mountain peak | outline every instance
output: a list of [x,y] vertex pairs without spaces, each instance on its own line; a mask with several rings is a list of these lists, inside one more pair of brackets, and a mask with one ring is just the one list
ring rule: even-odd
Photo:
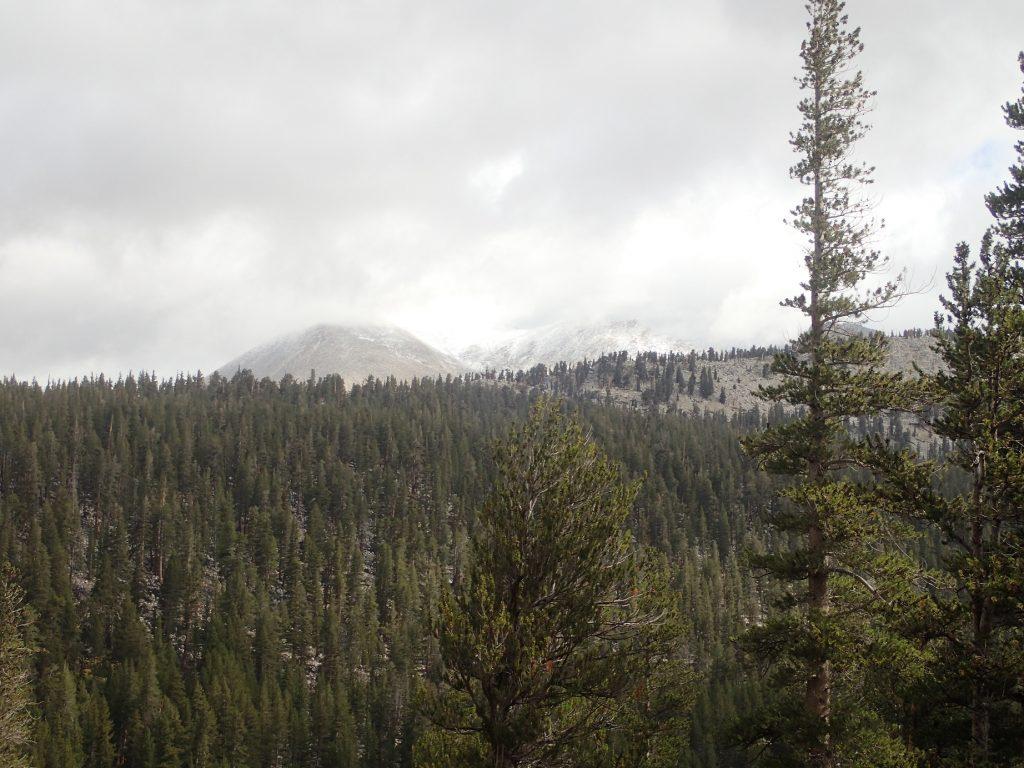
[[432,347],[404,329],[384,324],[359,324],[343,325],[322,323],[278,338],[249,350],[218,369],[222,375],[231,376],[239,369],[250,369],[255,376],[279,379],[289,374],[296,377],[305,377],[314,369],[318,375],[338,374],[348,382],[359,383],[371,376],[382,378],[392,375],[401,380],[461,373],[464,368],[460,361]]

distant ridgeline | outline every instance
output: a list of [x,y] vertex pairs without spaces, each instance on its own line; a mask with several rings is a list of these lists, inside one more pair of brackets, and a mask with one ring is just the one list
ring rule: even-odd
[[[33,617],[37,766],[74,766],[409,766],[411,745],[422,727],[411,704],[418,679],[438,674],[438,646],[427,628],[444,582],[458,569],[494,471],[487,457],[491,441],[528,410],[530,389],[453,379],[413,382],[373,381],[347,389],[338,378],[277,383],[242,373],[232,377],[93,379],[44,387],[9,380],[0,384],[0,559],[12,563]],[[683,613],[693,625],[687,654],[704,677],[692,724],[692,766],[721,765],[727,751],[718,728],[758,699],[758,682],[740,675],[729,639],[760,616],[764,598],[752,575],[739,567],[739,552],[766,546],[755,523],[773,483],[742,455],[736,437],[741,425],[721,414],[682,418],[677,414],[613,407],[583,399],[578,403],[587,428],[632,478],[647,475],[631,523],[639,539],[669,555]]]
[[[709,414],[722,414],[744,429],[756,427],[765,419],[782,420],[788,416],[780,405],[768,406],[757,395],[758,387],[776,380],[769,367],[781,347],[754,347],[721,351],[711,348],[698,352],[664,354],[649,352],[632,355],[622,352],[605,354],[596,359],[570,364],[563,362],[551,366],[539,365],[525,371],[489,372],[479,375],[486,380],[535,388],[567,397],[625,407],[702,416]],[[913,375],[915,366],[928,373],[938,371],[939,360],[932,349],[934,332],[912,329],[889,337],[888,369]],[[901,444],[912,444],[930,451],[943,450],[912,416],[896,413],[851,425],[854,432],[884,434]]]

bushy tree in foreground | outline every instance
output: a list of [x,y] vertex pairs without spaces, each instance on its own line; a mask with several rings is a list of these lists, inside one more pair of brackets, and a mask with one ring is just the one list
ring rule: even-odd
[[438,626],[444,670],[441,687],[428,695],[427,714],[436,726],[418,744],[417,759],[420,766],[648,766],[677,764],[690,692],[680,660],[680,632],[660,559],[638,547],[627,527],[638,485],[623,483],[616,468],[583,433],[579,423],[563,416],[555,402],[542,401],[497,450],[498,481],[482,513],[470,563],[442,604]]
[[763,470],[792,479],[770,514],[775,546],[754,564],[779,580],[782,598],[770,620],[746,634],[744,646],[771,672],[771,698],[744,735],[767,764],[808,766],[901,765],[908,759],[891,722],[881,714],[886,702],[872,686],[886,669],[906,668],[911,648],[881,629],[875,613],[880,606],[892,611],[908,597],[909,563],[884,544],[894,533],[890,521],[881,517],[870,486],[855,481],[850,470],[861,461],[862,445],[852,438],[848,424],[859,417],[874,416],[898,401],[905,389],[899,375],[885,372],[886,340],[879,334],[863,334],[852,326],[872,310],[892,304],[899,293],[895,282],[868,289],[864,281],[884,267],[884,259],[872,247],[874,228],[863,190],[871,181],[871,168],[853,159],[854,146],[867,130],[864,120],[871,97],[853,63],[862,49],[858,29],[850,29],[840,0],[814,0],[808,4],[807,36],[801,47],[802,70],[798,83],[805,96],[799,104],[802,123],[790,140],[798,158],[790,174],[810,189],[793,213],[793,225],[806,239],[805,276],[800,293],[782,303],[803,313],[808,327],[771,365],[781,382],[759,389],[764,400],[789,405],[798,416],[784,423],[776,423],[744,442]]
[[21,591],[0,562],[0,764],[8,768],[29,767],[29,747],[32,733],[30,660],[31,652],[25,640],[26,620],[23,612]]

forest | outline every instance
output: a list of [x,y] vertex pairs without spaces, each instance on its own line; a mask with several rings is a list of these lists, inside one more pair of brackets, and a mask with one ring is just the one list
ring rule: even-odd
[[[782,303],[801,316],[803,332],[785,346],[667,356],[618,354],[521,372],[425,379],[270,378],[141,374],[39,382],[0,381],[0,762],[4,768],[342,768],[724,767],[912,768],[1024,766],[1024,138],[1007,180],[985,199],[992,221],[978,248],[955,247],[934,329],[925,333],[941,365],[933,371],[886,368],[887,335],[848,332],[850,324],[893,306],[912,289],[888,272],[865,193],[874,169],[855,155],[873,96],[855,62],[864,47],[840,0],[809,0],[791,178],[806,189],[789,220],[804,241],[805,278]],[[730,412],[668,407],[678,393],[726,404],[710,360],[764,359],[758,407]],[[1024,94],[1003,108],[1008,127],[1024,132]],[[627,408],[611,396],[612,387],[641,393]]]
[[[450,574],[465,556],[482,500],[494,478],[489,446],[513,421],[525,417],[532,395],[523,390],[454,381],[372,382],[346,389],[340,379],[276,383],[240,375],[230,381],[217,378],[91,380],[46,388],[8,381],[2,388],[2,554],[17,569],[29,609],[39,718],[34,763],[43,766],[319,766],[408,766],[419,726],[413,701],[418,679],[438,675],[439,647],[426,629]],[[759,694],[738,672],[730,638],[761,613],[758,581],[739,565],[743,548],[764,549],[754,522],[773,485],[739,450],[737,424],[583,404],[580,414],[594,438],[633,478],[647,475],[629,522],[638,539],[669,555],[682,609],[692,622],[686,649],[703,675],[692,718],[693,765],[720,765],[717,724],[752,706]]]

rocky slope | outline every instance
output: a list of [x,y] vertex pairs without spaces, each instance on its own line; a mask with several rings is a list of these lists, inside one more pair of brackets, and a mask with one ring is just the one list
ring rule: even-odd
[[[766,370],[774,354],[769,350],[754,355],[749,350],[723,359],[709,358],[705,355],[697,355],[692,363],[687,355],[655,356],[649,355],[629,356],[620,365],[607,357],[590,366],[583,375],[577,375],[577,392],[635,407],[656,405],[665,410],[735,413],[749,411],[756,407],[765,410],[766,404],[755,395],[759,386],[773,382],[776,378]],[[926,373],[936,373],[942,362],[932,349],[935,340],[928,334],[890,337],[886,369],[912,375],[916,366]],[[713,390],[709,397],[701,397],[698,384],[691,392],[689,386],[691,369],[698,382],[705,368],[713,382]]]

